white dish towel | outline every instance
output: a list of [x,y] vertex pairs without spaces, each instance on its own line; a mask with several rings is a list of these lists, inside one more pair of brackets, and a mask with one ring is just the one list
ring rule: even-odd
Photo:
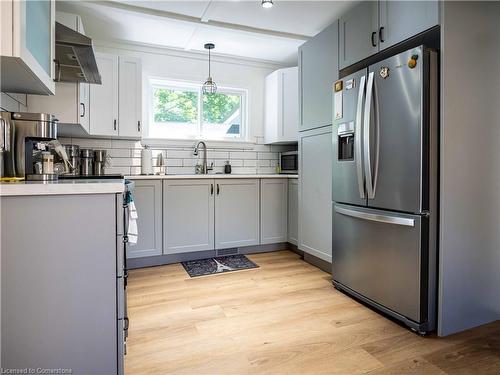
[[138,237],[137,221],[138,217],[137,211],[134,203],[133,201],[129,203],[129,218],[128,231],[127,235],[128,237],[128,241],[131,245],[135,245],[137,243]]

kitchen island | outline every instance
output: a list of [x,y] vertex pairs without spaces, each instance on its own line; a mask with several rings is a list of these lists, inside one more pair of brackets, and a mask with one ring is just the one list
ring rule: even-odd
[[52,183],[32,182],[0,183],[1,235],[1,259],[1,369],[71,369],[73,374],[123,374],[125,310],[124,302],[123,197],[124,185],[123,180],[89,180],[69,181],[65,180]]

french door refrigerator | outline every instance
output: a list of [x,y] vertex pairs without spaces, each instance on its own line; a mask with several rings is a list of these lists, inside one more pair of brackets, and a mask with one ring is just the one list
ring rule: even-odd
[[333,172],[332,190],[333,206],[333,282],[335,287],[404,323],[414,330],[423,334],[435,329],[436,307],[436,259],[438,151],[438,118],[437,55],[435,51],[420,46],[374,64],[336,82],[334,87]]

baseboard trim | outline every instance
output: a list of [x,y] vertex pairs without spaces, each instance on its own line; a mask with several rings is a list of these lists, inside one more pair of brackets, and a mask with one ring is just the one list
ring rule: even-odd
[[[202,259],[211,258],[216,256],[216,250],[205,250],[207,251],[202,251],[174,254],[169,254],[137,258],[131,258],[127,259],[127,269],[133,269],[164,265],[165,265],[187,261]],[[283,250],[290,250],[295,251],[292,244],[284,242],[284,243],[267,244],[242,247],[238,248],[238,254],[247,254],[262,253]]]
[[303,260],[307,262],[330,274],[332,274],[332,263],[328,262],[313,255],[306,253],[308,252],[303,252]]

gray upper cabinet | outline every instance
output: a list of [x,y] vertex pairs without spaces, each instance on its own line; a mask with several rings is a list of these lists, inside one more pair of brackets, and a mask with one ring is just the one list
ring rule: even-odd
[[365,1],[360,3],[340,18],[339,33],[339,67],[342,69],[378,52],[378,1]]
[[136,207],[138,216],[137,224],[138,226],[138,241],[136,245],[129,244],[127,247],[127,258],[133,258],[149,256],[161,255],[163,247],[162,244],[162,184],[161,180],[135,180],[134,203]]
[[338,78],[338,20],[317,35],[299,47],[299,131],[302,131],[332,124],[332,85]]
[[298,179],[289,179],[288,182],[288,242],[298,246]]
[[214,181],[216,186],[215,205],[215,245],[216,249],[220,249],[254,245],[259,245],[259,179],[219,179]]
[[332,202],[331,198],[332,178],[332,126],[322,128],[300,133],[299,148],[300,157],[299,162],[300,175],[299,186],[299,248],[305,252],[331,263],[332,249]]
[[365,1],[360,3],[340,18],[339,33],[339,68],[343,69],[368,57],[378,52],[414,36],[434,26],[439,24],[439,9],[437,0],[425,1],[392,1],[383,0],[379,1]]
[[163,180],[164,230],[164,254],[173,254],[214,249],[214,196],[215,192],[214,181],[211,179],[188,179],[184,180]]
[[287,179],[279,178],[281,179],[261,179],[261,191],[260,208],[261,218],[260,222],[261,244],[279,243],[287,241],[287,196],[288,184]]
[[439,18],[438,1],[393,1],[381,0],[379,4],[380,27],[379,31],[380,45],[380,51],[400,42],[428,29],[439,23]]

